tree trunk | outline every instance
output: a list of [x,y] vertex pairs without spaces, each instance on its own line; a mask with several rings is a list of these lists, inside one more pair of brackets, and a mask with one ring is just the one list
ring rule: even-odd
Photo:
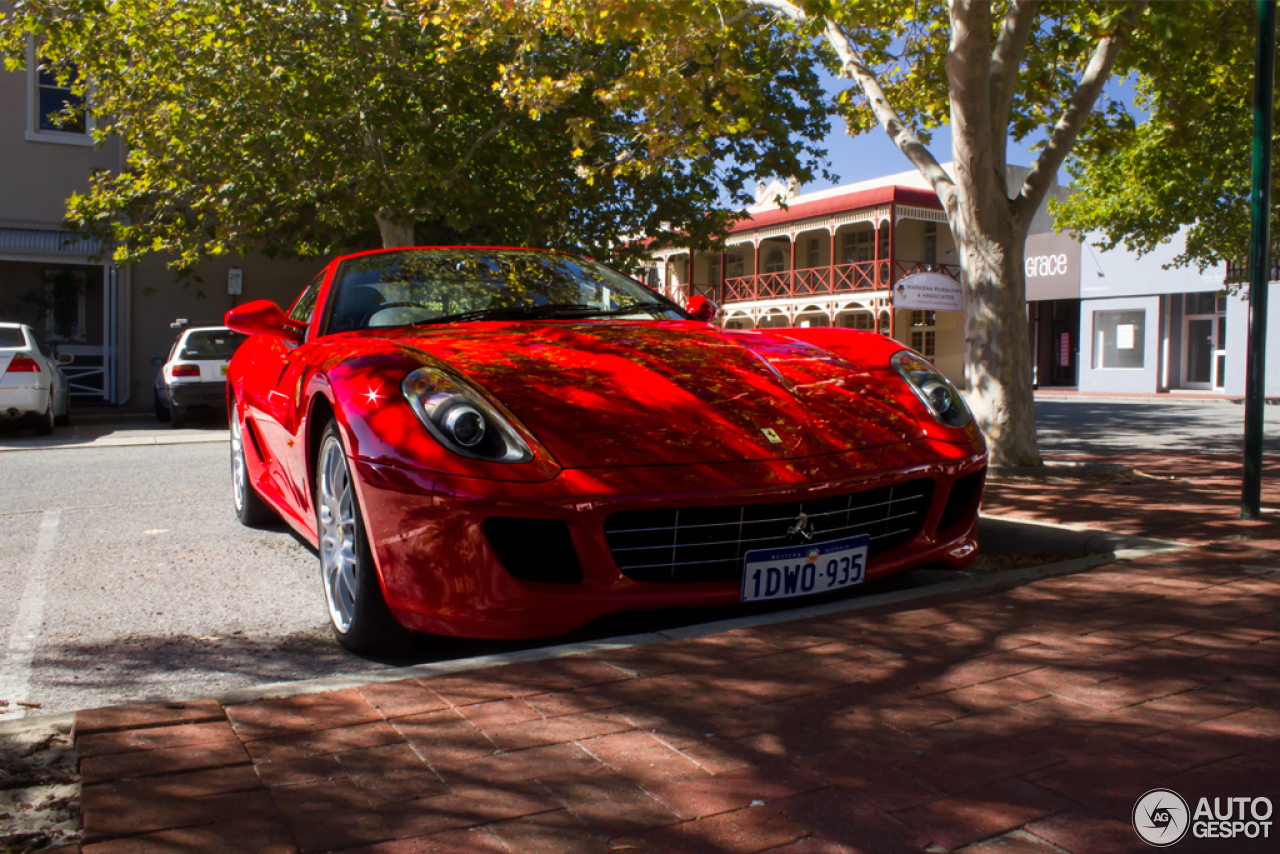
[[958,242],[965,299],[965,362],[966,398],[988,442],[991,465],[1041,465],[1037,444],[1025,296],[1024,249],[1025,236],[1005,212],[978,209],[984,204],[965,198],[965,180],[957,180],[960,199],[959,215],[966,221],[964,239]]
[[384,217],[381,212],[374,216],[379,228],[384,248],[394,248],[414,246],[414,227],[413,222],[394,222]]
[[949,80],[954,171],[954,190],[942,195],[959,254],[965,301],[965,364],[966,396],[979,427],[987,438],[991,465],[1033,466],[1042,464],[1037,444],[1027,323],[1023,261],[1026,234],[1031,216],[1023,214],[1024,206],[1008,195],[1006,165],[996,138],[1007,134],[1006,127],[993,128],[991,85],[992,60],[989,46],[990,6],[981,0],[951,0],[952,37],[946,65]]

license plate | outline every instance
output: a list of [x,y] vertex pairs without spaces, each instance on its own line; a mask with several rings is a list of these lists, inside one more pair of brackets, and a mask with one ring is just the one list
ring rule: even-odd
[[228,375],[229,365],[221,365],[221,374],[224,378]]
[[834,541],[751,551],[745,557],[742,593],[742,601],[746,602],[812,595],[856,585],[864,581],[870,537],[863,534],[853,537]]

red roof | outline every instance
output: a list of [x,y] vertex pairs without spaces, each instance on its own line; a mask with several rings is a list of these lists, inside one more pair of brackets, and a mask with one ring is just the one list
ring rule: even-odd
[[791,205],[785,210],[771,210],[755,214],[734,224],[730,232],[749,231],[775,224],[791,222],[882,205],[893,202],[942,210],[942,205],[933,191],[895,185],[887,185],[856,192],[834,196],[816,201]]

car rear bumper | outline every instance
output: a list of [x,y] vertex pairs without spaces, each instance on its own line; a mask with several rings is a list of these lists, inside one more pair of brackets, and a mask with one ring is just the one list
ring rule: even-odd
[[[987,457],[981,443],[963,446],[923,439],[898,445],[806,459],[699,466],[662,466],[566,470],[548,484],[522,484],[450,477],[357,459],[352,466],[367,528],[388,602],[402,623],[415,630],[448,635],[495,638],[545,637],[566,633],[600,617],[624,611],[730,605],[741,602],[741,580],[659,582],[636,580],[621,571],[605,533],[606,519],[618,512],[656,508],[718,508],[799,500],[810,501],[927,480],[931,494],[912,534],[869,559],[866,580],[875,580],[921,564],[939,562],[959,567],[970,562],[976,549],[976,521]],[[495,517],[560,522],[567,529],[582,577],[569,583],[515,577],[503,564],[484,524]],[[522,569],[538,566],[541,543],[529,542]],[[953,486],[967,474],[968,498],[956,487],[956,500],[949,502]],[[549,551],[545,555],[549,567],[557,557]]]
[[185,406],[226,406],[226,381],[217,382],[185,383],[172,383],[167,386],[167,393],[170,405]]
[[39,416],[47,411],[49,389],[37,386],[0,386],[0,419],[12,420],[29,416]]

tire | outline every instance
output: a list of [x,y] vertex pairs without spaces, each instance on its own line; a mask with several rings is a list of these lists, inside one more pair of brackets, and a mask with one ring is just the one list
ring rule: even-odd
[[316,513],[321,578],[335,636],[339,644],[352,653],[369,653],[388,650],[403,642],[409,634],[395,619],[386,603],[373,559],[343,444],[335,421],[331,419],[322,436],[316,460]]
[[160,398],[158,390],[154,394],[155,415],[158,421],[162,423],[169,423],[171,416],[170,409],[164,404]]
[[233,403],[229,411],[231,435],[230,463],[231,467],[233,508],[239,521],[246,527],[258,527],[275,520],[276,514],[258,494],[250,481],[244,449],[243,430],[237,410]]
[[182,429],[186,427],[187,419],[187,411],[186,407],[172,405],[169,410],[170,414],[169,420],[173,429]]
[[53,394],[51,390],[45,412],[38,418],[33,426],[35,435],[40,436],[47,436],[53,434],[55,421],[53,409]]

